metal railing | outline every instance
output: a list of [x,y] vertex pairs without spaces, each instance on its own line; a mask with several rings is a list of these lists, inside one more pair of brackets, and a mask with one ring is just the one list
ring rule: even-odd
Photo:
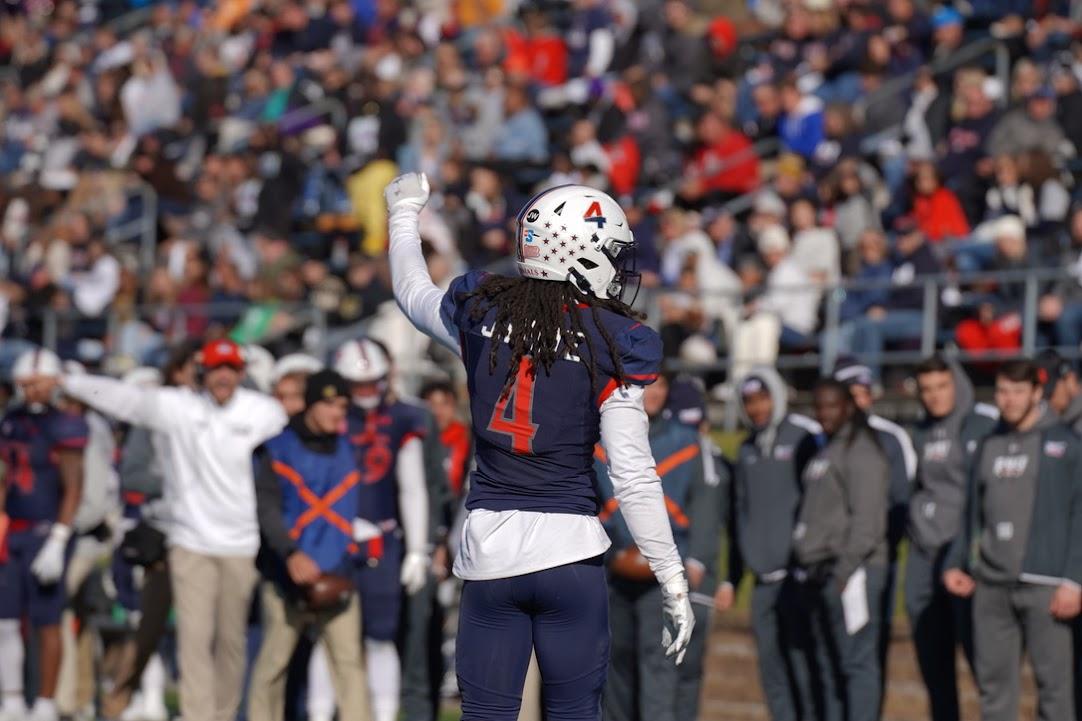
[[[921,329],[919,337],[913,339],[916,350],[885,350],[876,357],[877,364],[884,367],[916,364],[939,348],[942,331],[954,329],[941,327],[943,310],[974,308],[984,296],[974,295],[976,300],[949,306],[943,305],[942,296],[944,289],[978,285],[1023,286],[1021,346],[1017,351],[1003,351],[957,352],[960,362],[983,361],[1032,355],[1037,350],[1038,310],[1042,286],[1057,281],[1079,282],[1079,278],[1063,267],[968,274],[944,273],[916,277],[911,283],[899,284],[888,279],[872,281],[848,280],[828,288],[812,285],[777,287],[777,293],[802,294],[813,288],[822,293],[824,308],[824,322],[816,337],[823,347],[779,356],[777,364],[780,369],[808,369],[826,373],[832,369],[838,356],[844,349],[837,347],[838,331],[845,325],[841,320],[841,307],[848,292],[867,290],[909,291],[917,288],[922,292]],[[715,362],[690,364],[676,360],[669,361],[673,369],[700,372],[732,370],[734,362],[744,360],[727,355]],[[740,293],[717,293],[713,296],[727,298],[737,307],[744,300]],[[1080,348],[1063,347],[1058,349],[1066,358],[1082,358]]]

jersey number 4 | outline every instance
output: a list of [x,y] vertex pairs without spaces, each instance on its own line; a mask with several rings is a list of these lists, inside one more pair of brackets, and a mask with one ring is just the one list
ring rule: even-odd
[[[507,435],[511,437],[512,449],[515,453],[524,454],[532,453],[533,449],[532,443],[538,429],[538,425],[532,422],[535,376],[531,371],[531,361],[527,358],[523,358],[520,363],[517,375],[510,390],[501,395],[496,404],[488,425],[488,431]],[[508,418],[508,406],[512,412]]]

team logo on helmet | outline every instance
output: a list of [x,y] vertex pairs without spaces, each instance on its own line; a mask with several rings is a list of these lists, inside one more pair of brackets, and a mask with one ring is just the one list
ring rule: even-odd
[[591,203],[583,217],[584,221],[588,222],[595,223],[599,229],[604,227],[607,220],[602,213],[601,206],[599,202],[595,200]]
[[540,214],[539,210],[535,208],[535,209],[530,210],[526,217],[527,222],[533,222],[538,219]]

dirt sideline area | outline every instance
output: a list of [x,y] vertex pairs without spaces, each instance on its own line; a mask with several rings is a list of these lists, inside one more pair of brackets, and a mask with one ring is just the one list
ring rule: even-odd
[[[700,721],[765,721],[769,719],[758,680],[755,649],[746,613],[715,617],[712,627],[704,684]],[[929,717],[926,695],[917,667],[907,624],[902,620],[895,623],[888,665],[889,675],[883,721],[928,721]],[[977,693],[964,658],[959,654],[958,658],[963,707],[963,720],[979,721]],[[1032,721],[1035,717],[1035,687],[1028,664],[1023,670],[1023,694],[1020,721]]]

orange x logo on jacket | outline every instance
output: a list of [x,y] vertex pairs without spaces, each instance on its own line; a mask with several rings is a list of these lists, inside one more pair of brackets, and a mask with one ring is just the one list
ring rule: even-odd
[[[308,509],[298,517],[289,532],[291,539],[297,540],[304,529],[318,518],[322,518],[352,539],[352,524],[331,508],[333,504],[343,497],[348,491],[360,481],[360,473],[356,470],[347,475],[341,482],[321,498],[308,488],[300,474],[290,466],[280,461],[273,461],[272,466],[274,471],[294,485],[301,499],[309,505]],[[349,547],[350,553],[357,552],[357,545],[351,541]]]

